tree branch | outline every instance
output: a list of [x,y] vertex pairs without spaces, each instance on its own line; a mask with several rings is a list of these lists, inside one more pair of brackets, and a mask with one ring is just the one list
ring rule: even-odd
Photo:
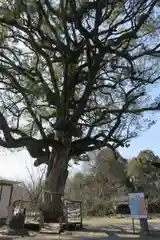
[[7,69],[0,67],[1,72],[2,72],[8,76],[11,80],[18,91],[21,93],[25,100],[28,107],[28,110],[31,115],[33,118],[42,136],[42,137],[46,138],[43,128],[41,124],[36,115],[32,109],[32,107],[30,101],[28,99],[27,95],[25,93],[25,89],[22,87],[21,86],[13,75],[7,71]]

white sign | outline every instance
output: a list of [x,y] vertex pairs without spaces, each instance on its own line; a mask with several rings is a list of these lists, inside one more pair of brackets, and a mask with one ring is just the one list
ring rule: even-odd
[[144,193],[130,193],[129,196],[129,201],[130,213],[132,218],[139,218],[137,219],[147,218],[147,212],[145,198]]

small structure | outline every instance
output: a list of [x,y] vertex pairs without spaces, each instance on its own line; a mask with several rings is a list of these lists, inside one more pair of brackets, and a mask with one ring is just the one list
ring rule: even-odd
[[34,230],[39,230],[39,224],[40,212],[37,207],[37,205],[35,202],[34,206],[32,202],[30,202],[22,200],[17,200],[13,202],[12,207],[12,213],[11,217],[9,221],[9,227],[12,229],[17,229],[24,228]]
[[65,201],[66,213],[66,218],[68,227],[71,226],[76,227],[77,225],[81,228],[83,227],[82,212],[82,202],[80,201],[67,200]]
[[6,219],[8,215],[8,208],[11,204],[12,198],[13,188],[14,190],[14,185],[20,183],[16,181],[13,181],[0,177],[0,219]]
[[13,207],[11,218],[9,222],[9,225],[11,229],[23,228],[24,227],[28,229],[34,229],[38,230],[42,233],[60,233],[65,230],[73,229],[77,227],[81,228],[83,227],[82,218],[82,202],[78,201],[64,200],[62,196],[60,195],[62,198],[62,203],[63,207],[62,212],[62,217],[60,217],[59,221],[55,223],[54,221],[50,223],[46,222],[44,216],[43,209],[44,199],[45,199],[44,195],[47,194],[48,204],[52,203],[52,199],[56,193],[44,190],[42,193],[42,198],[39,202],[35,202],[35,203],[27,201],[21,200],[17,200],[12,203],[12,207]]
[[[49,231],[50,232],[59,233],[64,230],[74,229],[78,226],[80,228],[84,227],[83,226],[82,207],[82,202],[80,201],[76,201],[64,199],[62,195],[60,194],[62,199],[63,209],[63,215],[59,222],[60,223],[52,224],[54,223],[48,224],[48,223],[46,224],[43,217],[41,216],[40,222],[41,228],[40,226],[41,232],[45,233]],[[47,194],[47,198],[49,202],[52,202],[53,197],[59,193],[50,192],[50,191],[43,190],[42,197],[42,205],[43,203],[45,198],[44,195]]]

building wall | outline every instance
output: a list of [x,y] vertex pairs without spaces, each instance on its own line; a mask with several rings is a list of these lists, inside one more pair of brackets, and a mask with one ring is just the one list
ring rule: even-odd
[[7,208],[9,204],[11,190],[11,186],[7,185],[3,185],[0,199],[0,218],[6,218],[8,214],[8,212]]
[[19,185],[14,185],[13,191],[12,194],[12,200],[11,198],[12,203],[17,200],[22,200],[27,201],[29,200],[29,196],[27,191],[23,186]]

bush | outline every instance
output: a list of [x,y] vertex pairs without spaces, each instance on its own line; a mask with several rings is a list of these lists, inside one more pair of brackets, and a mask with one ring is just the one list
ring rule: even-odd
[[91,204],[85,203],[84,204],[84,209],[85,215],[90,216],[107,216],[111,214],[115,213],[114,207],[112,203],[110,202],[103,201],[101,202],[96,203],[92,202]]

